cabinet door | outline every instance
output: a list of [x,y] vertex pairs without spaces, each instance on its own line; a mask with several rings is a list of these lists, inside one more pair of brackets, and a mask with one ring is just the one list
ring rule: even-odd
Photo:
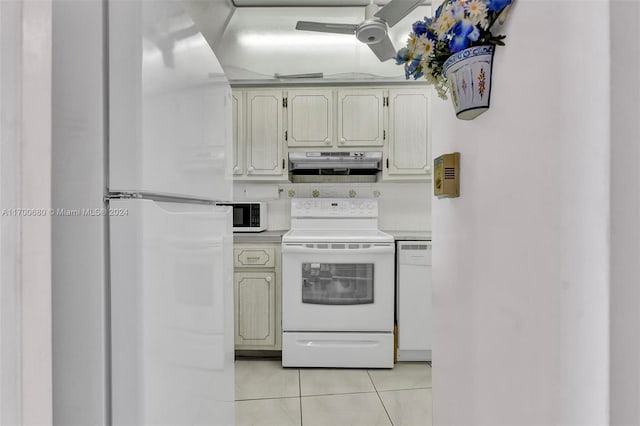
[[287,134],[288,146],[298,147],[305,146],[327,146],[333,144],[333,96],[331,90],[323,89],[317,90],[292,90],[288,91],[287,99],[288,129]]
[[236,272],[234,276],[235,286],[236,332],[235,341],[236,346],[274,346],[276,342],[276,281],[274,272]]
[[283,99],[281,91],[247,91],[246,97],[247,127],[246,145],[247,153],[247,176],[264,176],[275,177],[284,176],[286,172],[286,163],[284,156],[282,143],[283,135]]
[[424,178],[431,174],[430,159],[429,93],[428,89],[419,89],[399,89],[389,90],[389,121],[387,155],[384,167],[384,178],[388,180],[399,179]]
[[232,113],[233,159],[233,175],[242,175],[244,172],[244,115],[243,108],[244,104],[243,100],[244,92],[234,90],[232,94]]
[[382,146],[384,142],[383,139],[383,91],[374,89],[357,89],[353,90],[338,90],[338,146]]

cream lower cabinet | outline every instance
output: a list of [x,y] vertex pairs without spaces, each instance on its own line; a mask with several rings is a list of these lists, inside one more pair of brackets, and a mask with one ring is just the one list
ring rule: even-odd
[[235,243],[234,248],[234,292],[235,314],[235,348],[245,350],[281,350],[281,310],[280,245],[275,243],[271,244]]

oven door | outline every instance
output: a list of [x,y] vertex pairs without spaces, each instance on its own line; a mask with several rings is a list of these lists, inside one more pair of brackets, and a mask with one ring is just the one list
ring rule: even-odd
[[282,301],[283,331],[392,331],[393,325],[394,283],[394,245],[390,243],[331,243],[327,244],[311,243],[284,243],[282,247]]

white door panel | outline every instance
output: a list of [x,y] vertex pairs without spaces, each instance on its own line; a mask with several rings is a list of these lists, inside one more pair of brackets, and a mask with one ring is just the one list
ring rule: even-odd
[[[113,417],[115,425],[136,424],[233,424],[233,374],[232,245],[230,212],[228,208],[174,203],[160,203],[149,200],[118,200],[110,202],[112,209],[125,215],[110,217],[112,371]],[[209,410],[207,404],[216,404],[217,411]]]
[[211,199],[227,200],[232,198],[231,177],[232,104],[230,87],[216,58],[203,37],[196,29],[179,2],[165,1],[161,2],[110,2],[109,21],[112,30],[109,34],[109,183],[110,191],[137,191]]

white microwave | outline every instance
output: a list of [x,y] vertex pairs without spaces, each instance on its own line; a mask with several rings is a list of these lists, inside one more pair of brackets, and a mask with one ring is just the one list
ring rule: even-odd
[[230,202],[228,203],[218,203],[218,205],[227,206],[231,206],[233,210],[232,212],[233,218],[233,232],[261,232],[267,229],[267,204],[263,202]]

